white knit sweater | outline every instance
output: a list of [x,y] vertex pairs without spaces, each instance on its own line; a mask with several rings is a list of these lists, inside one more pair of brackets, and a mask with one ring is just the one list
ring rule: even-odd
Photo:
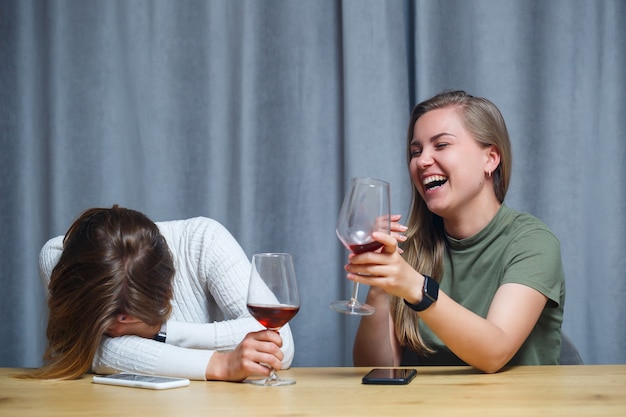
[[[234,349],[247,333],[264,329],[247,311],[246,302],[250,263],[243,250],[228,230],[216,221],[208,218],[198,217],[193,219],[161,222],[157,224],[173,256],[176,272],[173,283],[172,314],[167,323],[167,337],[164,343],[136,336],[125,336],[114,338],[105,336],[92,364],[93,372],[103,374],[125,371],[183,377],[204,381],[206,367],[214,351]],[[41,277],[47,290],[52,270],[61,256],[63,235],[48,241],[41,250],[39,262]],[[287,324],[280,332],[283,342],[283,369],[290,366],[294,356],[294,345],[290,329]]]

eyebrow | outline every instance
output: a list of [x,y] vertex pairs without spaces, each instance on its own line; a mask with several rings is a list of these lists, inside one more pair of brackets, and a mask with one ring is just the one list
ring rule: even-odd
[[[449,136],[456,137],[454,134],[446,132],[442,132],[431,137],[429,140],[431,143],[443,136]],[[417,140],[413,139],[410,143],[410,146],[419,146],[419,142]]]

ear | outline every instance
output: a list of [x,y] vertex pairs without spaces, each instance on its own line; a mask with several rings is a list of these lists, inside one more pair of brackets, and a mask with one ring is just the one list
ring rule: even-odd
[[121,313],[116,316],[117,323],[128,324],[140,322],[140,320],[133,316],[128,314],[122,313]]
[[497,168],[499,166],[501,157],[499,149],[493,145],[487,148],[485,169],[487,174],[492,174]]

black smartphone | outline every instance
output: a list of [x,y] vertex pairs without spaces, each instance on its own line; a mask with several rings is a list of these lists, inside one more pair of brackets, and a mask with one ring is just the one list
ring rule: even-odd
[[411,382],[418,372],[414,369],[408,368],[374,368],[362,378],[362,384],[375,384],[398,385],[405,385]]

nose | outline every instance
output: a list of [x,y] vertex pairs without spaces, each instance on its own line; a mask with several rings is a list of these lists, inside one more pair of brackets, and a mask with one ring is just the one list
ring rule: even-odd
[[429,166],[433,164],[433,160],[432,156],[430,152],[426,150],[422,150],[420,154],[416,159],[416,163],[418,168],[420,169],[424,169]]

